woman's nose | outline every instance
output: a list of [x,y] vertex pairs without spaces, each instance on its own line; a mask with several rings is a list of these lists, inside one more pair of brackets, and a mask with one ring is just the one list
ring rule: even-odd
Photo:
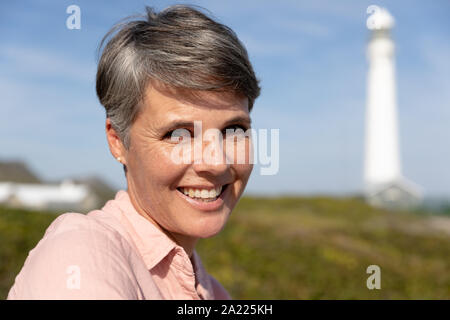
[[225,172],[229,169],[230,165],[227,160],[227,159],[223,145],[217,142],[203,142],[203,144],[199,144],[194,147],[194,157],[192,166],[196,172],[209,172],[215,175],[219,175]]

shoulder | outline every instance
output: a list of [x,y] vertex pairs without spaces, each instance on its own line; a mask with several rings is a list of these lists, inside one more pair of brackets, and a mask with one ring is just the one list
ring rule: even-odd
[[[45,232],[44,236],[38,244],[38,247],[42,243],[47,243],[51,240],[56,238],[59,240],[58,244],[68,244],[89,243],[91,247],[97,245],[105,245],[105,242],[116,244],[121,243],[123,238],[117,227],[112,224],[105,217],[104,213],[100,210],[95,210],[88,214],[72,213],[66,213],[59,216],[52,222]],[[77,239],[76,243],[72,243],[70,242]]]
[[90,258],[94,257],[98,259],[106,258],[112,255],[120,255],[125,253],[129,248],[128,243],[119,231],[95,215],[91,215],[92,212],[88,215],[77,213],[66,213],[61,215],[54,220],[47,229],[43,237],[34,249],[30,251],[29,257],[38,254],[54,255],[58,254],[58,258],[70,257],[71,261],[77,258]]
[[135,298],[135,289],[136,285],[129,259],[131,248],[129,244],[122,235],[108,224],[92,216],[76,213],[66,213],[55,219],[46,231],[44,236],[29,254],[21,271],[17,277],[8,298],[29,299],[84,299]]

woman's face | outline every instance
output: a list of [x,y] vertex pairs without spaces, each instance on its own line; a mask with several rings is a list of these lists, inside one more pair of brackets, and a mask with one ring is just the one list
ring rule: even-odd
[[[130,146],[128,150],[124,150],[127,169],[128,192],[137,209],[141,214],[145,214],[174,237],[186,237],[194,239],[210,237],[218,233],[224,226],[231,212],[237,203],[245,188],[253,167],[249,160],[251,140],[246,136],[230,149],[231,141],[226,137],[225,130],[241,128],[245,131],[251,127],[248,106],[248,99],[230,93],[202,92],[195,97],[186,93],[163,90],[149,85],[141,111],[130,129]],[[186,164],[174,160],[174,148],[180,149],[182,143],[191,145],[190,159]],[[206,148],[215,144],[218,148],[223,143],[222,154],[213,161],[204,158]],[[191,143],[188,139],[178,142],[170,137],[174,129],[184,129],[191,133]],[[200,142],[201,151],[194,154],[194,121],[200,121],[202,126],[200,134],[196,139],[204,139]],[[223,135],[223,142],[205,139],[204,132],[209,129],[218,129]],[[245,152],[245,163],[235,161]],[[225,150],[235,150],[235,158],[231,155]],[[220,195],[215,195],[215,191],[220,191]]]

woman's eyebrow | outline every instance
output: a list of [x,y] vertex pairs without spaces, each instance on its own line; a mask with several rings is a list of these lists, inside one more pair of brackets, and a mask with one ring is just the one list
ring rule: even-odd
[[231,124],[242,123],[244,123],[248,125],[251,125],[251,119],[250,117],[242,116],[238,116],[228,120],[224,123],[224,127],[225,127]]

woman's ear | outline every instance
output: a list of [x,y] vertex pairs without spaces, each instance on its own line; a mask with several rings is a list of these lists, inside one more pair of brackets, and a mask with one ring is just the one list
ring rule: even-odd
[[126,163],[126,151],[124,146],[119,136],[116,131],[113,127],[109,118],[107,118],[105,127],[106,131],[106,135],[110,151],[114,158],[118,159],[118,161],[124,164]]

